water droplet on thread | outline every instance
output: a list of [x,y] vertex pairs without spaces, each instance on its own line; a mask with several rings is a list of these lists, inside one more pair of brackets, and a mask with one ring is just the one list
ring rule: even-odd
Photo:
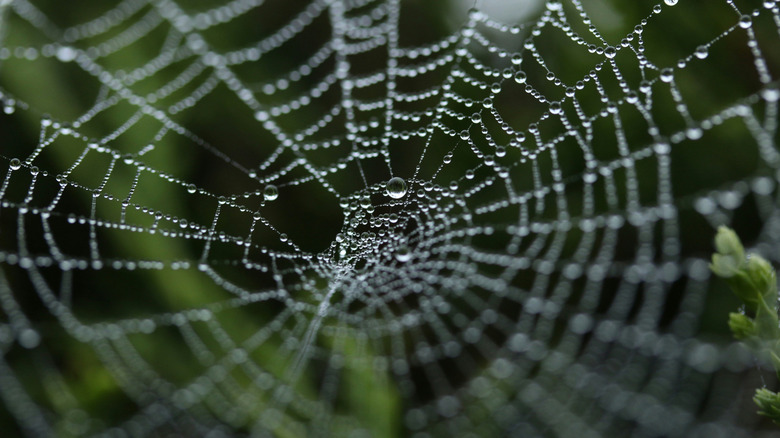
[[19,333],[18,339],[19,343],[23,348],[30,349],[34,348],[38,346],[41,340],[41,338],[37,331],[30,328],[26,328]]
[[703,59],[707,58],[708,54],[708,50],[707,46],[703,45],[699,45],[701,46],[698,46],[695,52],[695,56],[699,59]]
[[662,82],[669,83],[673,80],[674,74],[673,70],[672,69],[667,67],[667,68],[662,69],[660,73],[660,79]]
[[13,170],[19,170],[21,167],[21,161],[17,158],[12,158],[10,162],[10,169]]
[[396,249],[395,256],[396,260],[400,262],[406,262],[410,260],[412,255],[411,251],[410,250],[407,246],[402,246]]
[[77,52],[72,48],[67,46],[63,46],[58,48],[56,55],[57,59],[62,62],[69,62],[74,60],[77,56]]
[[370,208],[372,205],[371,199],[370,195],[366,193],[361,196],[359,202],[361,208],[366,209]]
[[775,102],[779,100],[780,100],[780,90],[775,88],[767,88],[761,92],[762,97],[767,101],[770,102]]
[[664,3],[669,6],[673,6],[677,4],[678,2],[678,0],[664,0]]
[[405,196],[407,191],[407,187],[406,183],[402,178],[398,177],[393,177],[387,182],[386,187],[386,191],[387,195],[394,199],[399,199]]
[[277,199],[279,194],[278,192],[278,188],[274,185],[270,184],[265,187],[263,194],[264,200],[269,201],[273,201]]

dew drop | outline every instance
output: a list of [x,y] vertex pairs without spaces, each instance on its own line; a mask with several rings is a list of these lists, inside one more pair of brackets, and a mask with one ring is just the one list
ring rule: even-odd
[[664,3],[669,6],[673,6],[677,4],[678,2],[678,0],[664,0]]
[[762,91],[761,94],[764,99],[769,102],[775,102],[779,100],[780,100],[780,90],[775,88],[767,88]]
[[703,45],[699,45],[701,46],[698,46],[695,52],[695,56],[699,59],[703,59],[707,58],[708,54],[708,50],[707,46]]
[[549,109],[551,114],[561,114],[562,112],[562,106],[560,102],[556,101],[551,103],[550,104]]
[[402,178],[398,177],[393,177],[387,182],[386,187],[386,191],[387,195],[394,199],[399,199],[405,196],[407,191],[407,187],[406,183]]
[[188,193],[193,194],[198,190],[194,184],[189,184],[187,187],[187,189]]
[[77,56],[77,52],[73,48],[64,46],[58,48],[56,55],[57,59],[62,62],[69,62],[74,60]]
[[38,346],[41,340],[41,338],[37,331],[30,328],[26,328],[19,333],[18,339],[19,343],[23,348],[30,349],[34,348]]
[[366,194],[365,194],[360,197],[360,201],[359,201],[361,208],[366,209],[370,208],[372,206],[371,199],[370,195]]
[[402,246],[396,249],[395,256],[396,260],[400,262],[406,262],[410,260],[412,255],[411,252],[407,246]]
[[751,27],[752,23],[752,19],[750,15],[742,15],[739,21],[739,26],[744,29],[747,29]]
[[604,50],[604,54],[607,58],[611,59],[615,57],[616,55],[616,50],[613,46],[609,46]]
[[666,83],[670,83],[673,79],[674,74],[672,69],[667,67],[667,68],[662,69],[660,73],[660,79],[661,81]]
[[693,140],[697,140],[701,138],[703,134],[702,130],[699,128],[697,128],[693,127],[695,128],[690,128],[686,130],[686,135],[689,139]]
[[277,199],[279,194],[278,189],[275,185],[271,184],[270,184],[265,186],[263,194],[264,200],[269,201],[273,201]]
[[521,71],[515,74],[514,79],[518,84],[522,84],[526,82],[527,78],[527,74]]
[[21,161],[17,158],[12,158],[10,162],[10,169],[13,170],[19,170],[21,167]]

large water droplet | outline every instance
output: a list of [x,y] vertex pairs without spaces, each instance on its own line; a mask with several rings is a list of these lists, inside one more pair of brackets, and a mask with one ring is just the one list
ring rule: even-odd
[[695,52],[695,56],[699,59],[703,59],[707,58],[708,54],[708,50],[707,46],[703,45],[699,45],[701,46],[698,46]]
[[64,46],[58,48],[56,55],[57,59],[62,62],[69,62],[74,60],[77,56],[77,52],[73,48]]
[[669,6],[673,6],[677,4],[678,2],[678,0],[664,0],[664,3]]
[[387,182],[386,187],[386,191],[387,195],[394,199],[399,199],[405,196],[407,191],[407,187],[406,183],[402,178],[398,177],[393,177]]
[[661,70],[660,75],[660,80],[663,82],[668,83],[672,81],[674,76],[674,71],[670,68],[665,68]]
[[20,169],[21,165],[21,161],[17,158],[13,158],[10,162],[10,166],[11,170],[16,170]]
[[273,201],[277,199],[278,197],[278,189],[275,185],[271,184],[267,185],[266,184],[263,194],[264,199],[267,201]]
[[775,102],[779,100],[780,100],[780,90],[776,88],[768,88],[764,90],[762,90],[761,94],[764,99],[769,102]]
[[411,251],[410,250],[407,246],[402,246],[396,249],[395,256],[396,260],[400,262],[406,262],[410,260],[412,255]]
[[360,198],[359,203],[362,209],[367,209],[372,206],[371,197],[367,194],[363,194]]
[[39,345],[41,338],[37,331],[30,328],[24,328],[20,333],[18,337],[19,344],[24,348],[29,349],[35,348]]

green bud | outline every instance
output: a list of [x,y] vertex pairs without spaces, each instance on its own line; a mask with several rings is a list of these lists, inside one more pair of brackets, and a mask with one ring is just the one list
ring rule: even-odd
[[744,248],[739,238],[733,230],[724,226],[719,226],[717,234],[715,238],[715,245],[718,253],[733,256],[736,260],[745,261]]
[[740,313],[732,313],[729,314],[729,319],[728,324],[735,338],[742,340],[752,337],[756,335],[756,330],[755,325],[752,319],[745,315]]
[[726,278],[726,279],[734,294],[742,300],[749,312],[753,313],[756,312],[761,303],[764,303],[761,292],[757,290],[748,273],[743,270],[740,270],[730,277]]
[[756,390],[753,400],[759,408],[759,414],[770,418],[777,423],[780,419],[780,395],[765,388],[761,388]]
[[716,254],[712,254],[712,263],[710,264],[710,268],[717,276],[724,278],[730,278],[736,275],[742,268],[741,261],[730,255]]
[[745,267],[746,263],[744,248],[735,232],[729,228],[721,225],[715,238],[715,245],[718,253],[712,255],[712,263],[710,266],[711,270],[717,275],[724,278],[730,278],[734,276]]
[[[728,324],[735,338],[744,341],[751,346],[756,354],[771,361],[780,379],[780,322],[778,318],[778,293],[776,273],[771,264],[761,256],[752,254],[746,258],[743,246],[734,231],[726,227],[719,227],[715,240],[716,252],[712,257],[711,270],[718,276],[725,278],[733,291],[744,303],[752,318],[742,313],[730,313]],[[780,395],[764,388],[757,390],[753,399],[759,410],[759,414],[770,418],[780,426]]]
[[747,261],[747,266],[746,270],[750,281],[767,304],[773,304],[777,299],[777,283],[775,271],[769,262],[761,256],[752,253]]

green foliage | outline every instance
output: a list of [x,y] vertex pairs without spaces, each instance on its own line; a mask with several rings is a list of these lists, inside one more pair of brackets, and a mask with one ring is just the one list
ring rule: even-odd
[[[776,372],[780,378],[780,328],[778,320],[778,294],[776,272],[769,262],[757,254],[745,254],[744,248],[739,238],[733,230],[723,226],[719,228],[715,241],[717,252],[712,256],[711,271],[727,281],[736,295],[744,302],[749,315],[742,313],[730,313],[728,324],[735,337],[749,345],[760,358],[773,364]],[[759,414],[771,418],[775,423],[780,425],[780,394],[765,388],[758,388],[753,399],[759,409]]]

